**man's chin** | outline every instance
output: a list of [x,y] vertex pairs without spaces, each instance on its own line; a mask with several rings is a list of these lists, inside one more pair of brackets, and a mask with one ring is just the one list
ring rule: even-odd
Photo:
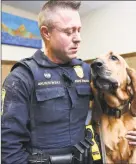
[[77,58],[77,53],[72,53],[67,56],[71,59]]

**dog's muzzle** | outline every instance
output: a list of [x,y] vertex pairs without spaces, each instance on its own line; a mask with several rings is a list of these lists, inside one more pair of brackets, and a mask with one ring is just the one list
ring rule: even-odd
[[93,61],[91,65],[92,79],[94,84],[96,88],[106,90],[111,90],[111,91],[116,89],[118,88],[118,84],[117,80],[113,79],[110,75],[111,75],[111,71],[109,70],[108,69],[103,61],[104,60],[98,59],[97,59]]

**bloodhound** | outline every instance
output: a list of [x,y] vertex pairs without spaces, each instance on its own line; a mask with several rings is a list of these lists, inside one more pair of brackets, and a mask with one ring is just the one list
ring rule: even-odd
[[[136,130],[136,85],[134,93],[134,86],[132,86],[132,82],[127,70],[129,69],[128,65],[123,58],[119,55],[113,54],[113,52],[108,53],[108,54],[101,56],[93,61],[91,65],[92,77],[91,87],[94,95],[94,100],[92,114],[92,121],[96,123],[94,129],[96,128],[98,131],[98,121],[101,125],[101,128],[106,155],[106,164],[110,163],[111,164],[136,164],[136,147],[129,145],[128,141],[125,136],[128,130]],[[136,81],[136,72],[134,72],[135,79]]]

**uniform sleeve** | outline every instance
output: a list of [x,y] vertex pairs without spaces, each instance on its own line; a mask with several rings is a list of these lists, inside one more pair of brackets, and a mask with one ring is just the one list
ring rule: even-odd
[[28,159],[28,154],[26,150],[26,146],[27,146],[30,140],[30,134],[28,126],[29,124],[29,98],[30,94],[28,90],[28,88],[27,79],[23,79],[26,77],[21,76],[19,78],[17,74],[13,74],[11,73],[6,79],[2,88],[3,90],[3,105],[1,129],[1,142],[2,164],[27,164],[28,162],[27,157]]

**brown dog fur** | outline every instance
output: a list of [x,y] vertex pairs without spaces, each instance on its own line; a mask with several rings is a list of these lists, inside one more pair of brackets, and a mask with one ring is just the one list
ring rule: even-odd
[[[128,145],[128,141],[125,136],[128,130],[136,130],[136,117],[133,117],[132,113],[135,114],[136,112],[136,96],[133,95],[133,91],[127,71],[128,66],[124,59],[119,55],[118,55],[111,52],[107,54],[99,57],[97,60],[103,62],[102,68],[99,70],[92,70],[95,71],[100,71],[101,77],[108,76],[116,81],[118,85],[115,90],[111,92],[110,89],[103,89],[104,84],[100,90],[94,85],[94,81],[92,79],[91,86],[92,90],[94,94],[94,97],[101,98],[100,96],[101,94],[103,98],[108,105],[108,106],[112,108],[116,108],[120,110],[124,110],[124,114],[122,114],[120,118],[116,118],[115,116],[110,116],[106,114],[104,114],[102,110],[101,111],[94,99],[92,115],[92,120],[96,122],[100,121],[103,134],[103,140],[105,145],[106,153],[106,163],[115,164],[115,163],[122,164],[136,164],[136,147]],[[110,75],[105,74],[104,71],[108,71],[106,70],[110,71]],[[130,102],[127,104],[128,100]],[[136,75],[135,78],[136,80]]]

